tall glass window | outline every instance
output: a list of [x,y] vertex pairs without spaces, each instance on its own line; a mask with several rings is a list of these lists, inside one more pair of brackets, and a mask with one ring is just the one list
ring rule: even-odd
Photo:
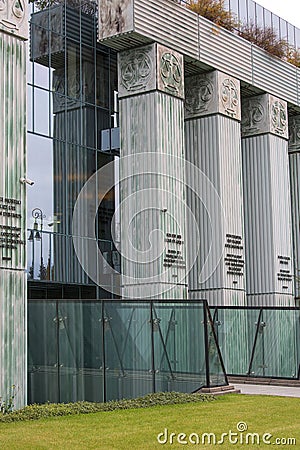
[[[116,54],[97,42],[97,1],[63,1],[36,2],[32,6],[30,18],[30,36],[28,78],[28,148],[27,175],[36,182],[28,192],[28,209],[27,213],[28,233],[28,269],[29,297],[34,291],[35,299],[40,294],[42,299],[46,288],[46,298],[59,291],[64,299],[68,296],[67,292],[73,292],[73,298],[89,298],[92,291],[94,298],[110,297],[110,294],[97,287],[92,290],[85,290],[85,286],[92,287],[93,283],[77,261],[72,240],[72,215],[77,198],[86,181],[101,167],[116,158],[116,150],[111,151],[111,145],[103,142],[104,130],[109,130],[117,125],[115,102],[115,96],[117,79],[116,68]],[[95,226],[100,248],[105,248],[109,260],[115,250],[113,246],[110,227],[115,205],[115,194],[113,190],[100,205]],[[82,244],[84,247],[86,237],[82,235]],[[98,197],[95,191],[95,202]]]

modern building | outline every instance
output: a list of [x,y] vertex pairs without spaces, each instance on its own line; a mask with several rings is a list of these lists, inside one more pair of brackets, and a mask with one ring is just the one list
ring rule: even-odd
[[[18,385],[17,407],[26,403],[28,385],[29,401],[65,401],[77,399],[98,400],[139,394],[155,388],[195,390],[197,383],[193,377],[198,372],[222,385],[226,377],[205,305],[196,301],[204,298],[212,307],[295,307],[299,299],[298,275],[300,264],[299,230],[300,68],[268,53],[239,35],[236,30],[227,30],[190,10],[187,3],[173,0],[103,0],[37,1],[28,5],[22,0],[7,0],[0,4],[1,104],[0,223],[0,393],[9,392],[11,384]],[[229,9],[243,21],[254,22],[264,30],[269,26],[296,48],[300,45],[300,31],[252,1],[229,0]],[[187,340],[202,342],[201,355],[195,364]],[[204,334],[195,332],[196,318],[208,328]],[[124,361],[128,362],[133,375],[126,385]],[[215,349],[214,359],[207,368],[209,349]],[[181,378],[176,385],[173,374],[178,368]],[[169,376],[156,375],[162,366]],[[139,299],[158,301],[146,306]],[[134,303],[118,303],[119,298],[129,299]]]

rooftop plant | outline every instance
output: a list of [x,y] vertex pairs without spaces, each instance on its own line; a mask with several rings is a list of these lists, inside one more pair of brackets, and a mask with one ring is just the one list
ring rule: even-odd
[[266,27],[260,26],[251,21],[249,24],[241,24],[238,20],[234,13],[226,9],[225,0],[190,0],[186,6],[191,10],[215,23],[217,25],[237,34],[243,38],[265,50],[270,54],[275,56],[300,68],[300,49],[290,46],[287,40],[279,38],[275,30],[271,27]]
[[239,25],[239,23],[236,17],[232,12],[227,10],[224,5],[224,0],[191,0],[187,5],[188,8],[202,16],[210,20],[216,24],[230,31],[234,31]]
[[242,26],[238,32],[239,35],[250,42],[260,47],[265,50],[271,54],[285,60],[289,47],[288,42],[284,39],[279,39],[275,31],[272,27],[261,27],[251,22],[248,24]]

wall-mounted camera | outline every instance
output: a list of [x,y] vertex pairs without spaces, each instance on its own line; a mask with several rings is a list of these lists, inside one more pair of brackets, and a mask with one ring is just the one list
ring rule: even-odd
[[22,178],[20,178],[20,182],[23,184],[27,184],[31,186],[34,185],[34,181],[28,178],[24,177]]

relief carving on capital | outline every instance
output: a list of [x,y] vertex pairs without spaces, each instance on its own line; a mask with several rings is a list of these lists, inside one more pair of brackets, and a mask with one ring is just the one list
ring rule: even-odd
[[178,94],[180,87],[182,83],[182,71],[178,60],[175,55],[169,52],[166,52],[161,55],[160,61],[159,74],[166,90],[172,93]]
[[24,0],[0,0],[0,29],[9,33],[26,38],[27,38],[28,30],[27,32],[28,25],[26,20],[26,16],[27,4]]
[[184,96],[184,92],[183,61],[183,56],[178,53],[163,46],[157,43],[157,88],[160,90],[176,97],[183,98]]
[[196,116],[208,112],[213,99],[214,93],[214,85],[207,76],[193,76],[188,79],[186,83],[185,98],[185,117],[191,117]]
[[235,82],[230,78],[225,78],[222,82],[220,89],[220,94],[222,105],[223,103],[224,112],[231,117],[235,119],[238,115],[239,99],[239,91]]
[[153,45],[123,52],[119,54],[119,92],[120,96],[144,92],[155,88],[155,74],[154,51]]
[[276,99],[271,102],[271,132],[278,135],[285,137],[287,137],[288,122],[287,117],[287,111],[286,104]]
[[254,99],[247,99],[243,104],[243,111],[241,124],[243,136],[244,135],[258,134],[262,128],[262,124],[266,117],[266,109],[261,101]]
[[294,149],[300,149],[300,116],[293,116],[289,121],[289,149],[293,150]]

